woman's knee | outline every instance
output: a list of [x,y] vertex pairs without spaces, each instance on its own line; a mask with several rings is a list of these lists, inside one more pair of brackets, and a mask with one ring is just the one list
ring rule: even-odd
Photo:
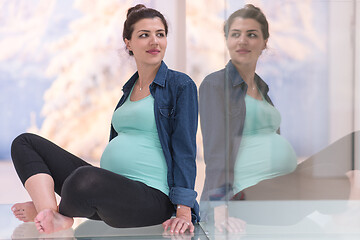
[[19,148],[22,148],[27,145],[31,142],[31,138],[32,138],[36,135],[29,133],[23,133],[19,135],[12,141],[11,148],[11,153],[12,155],[16,154],[19,150]]
[[91,166],[84,166],[77,168],[72,174],[67,177],[62,188],[62,194],[81,195],[88,195],[92,193],[98,186],[99,185],[98,180],[98,168]]
[[23,153],[26,147],[27,149],[31,141],[31,138],[33,138],[34,134],[28,133],[22,133],[14,139],[11,145],[11,156],[13,161],[15,162],[19,160],[24,155]]
[[15,152],[19,146],[23,145],[23,143],[27,140],[25,140],[27,137],[28,133],[23,133],[19,135],[12,141],[11,148],[11,153]]

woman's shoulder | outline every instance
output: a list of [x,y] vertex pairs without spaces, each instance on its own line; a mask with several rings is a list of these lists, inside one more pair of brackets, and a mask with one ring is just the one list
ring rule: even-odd
[[179,87],[187,85],[196,85],[192,78],[185,73],[171,69],[168,69],[167,81],[169,85],[175,87]]
[[206,76],[200,85],[200,88],[202,88],[202,86],[207,86],[218,87],[222,87],[224,86],[225,74],[225,69],[222,69],[211,73]]

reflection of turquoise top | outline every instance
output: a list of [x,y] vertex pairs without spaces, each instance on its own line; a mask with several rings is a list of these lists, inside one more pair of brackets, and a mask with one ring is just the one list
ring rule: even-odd
[[142,182],[149,186],[157,189],[168,195],[169,189],[167,182],[167,166],[162,148],[159,139],[154,116],[154,98],[150,95],[138,101],[130,101],[130,95],[123,105],[114,112],[112,119],[112,123],[118,135],[109,142],[102,155],[100,163],[101,167],[126,177],[130,179]]
[[292,172],[296,168],[297,164],[296,156],[292,147],[285,138],[278,134],[276,132],[280,125],[281,119],[280,113],[271,105],[266,100],[257,100],[246,94],[245,98],[246,112],[244,128],[241,142],[235,165],[234,174],[234,192],[236,193],[248,187],[255,185],[263,180],[269,179]]

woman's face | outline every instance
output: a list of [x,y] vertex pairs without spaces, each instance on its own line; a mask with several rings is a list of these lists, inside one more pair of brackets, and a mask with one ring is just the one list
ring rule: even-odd
[[228,37],[226,41],[229,52],[232,62],[236,65],[245,65],[256,66],[256,63],[259,57],[266,46],[267,40],[264,40],[260,25],[255,19],[236,17],[230,27]]
[[125,39],[125,42],[128,49],[133,52],[135,60],[138,65],[156,65],[160,64],[165,55],[165,51],[167,46],[167,39],[165,31],[165,27],[160,18],[156,17],[154,18],[147,18],[139,20],[138,22],[134,24],[134,30],[131,37],[131,40]]

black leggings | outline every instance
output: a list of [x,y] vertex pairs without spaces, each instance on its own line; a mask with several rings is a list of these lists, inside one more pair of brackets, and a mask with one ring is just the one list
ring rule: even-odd
[[93,166],[63,149],[51,142],[39,136],[30,133],[26,133],[17,137],[12,143],[11,154],[16,171],[23,184],[30,177],[36,174],[43,173],[49,174],[54,180],[55,192],[61,196],[61,200],[59,206],[59,212],[63,215],[70,217],[84,217],[96,220],[102,220],[107,224],[113,227],[139,227],[159,224],[168,219],[172,216],[175,210],[167,195],[158,190],[148,186],[141,182],[131,180],[113,172]]

